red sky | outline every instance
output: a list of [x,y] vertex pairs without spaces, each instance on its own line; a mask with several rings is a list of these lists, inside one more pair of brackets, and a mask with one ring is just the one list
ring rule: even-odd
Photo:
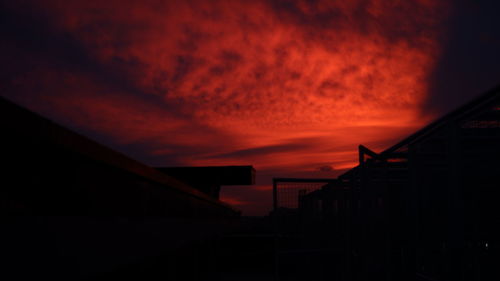
[[270,179],[274,176],[317,177],[335,177],[342,170],[356,165],[358,144],[363,144],[379,152],[436,117],[432,114],[424,114],[422,108],[429,95],[430,79],[444,47],[439,39],[447,31],[445,23],[451,7],[443,1],[189,1],[121,1],[12,1],[5,4],[17,29],[11,32],[12,40],[4,42],[2,61],[13,66],[2,95],[147,164],[155,166],[214,165],[254,165],[258,175],[256,187],[233,187],[223,190],[222,197],[250,215],[268,213],[271,204]]

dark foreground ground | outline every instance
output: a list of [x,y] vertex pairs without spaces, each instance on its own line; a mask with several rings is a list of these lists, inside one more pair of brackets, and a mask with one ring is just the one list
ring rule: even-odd
[[335,280],[334,252],[324,245],[315,245],[315,238],[291,233],[287,235],[275,233],[271,218],[247,218],[243,217],[233,221],[219,222],[156,218],[64,217],[33,217],[13,216],[3,219],[1,251],[3,276],[9,276],[6,280],[33,280],[37,279],[56,280],[229,280]]

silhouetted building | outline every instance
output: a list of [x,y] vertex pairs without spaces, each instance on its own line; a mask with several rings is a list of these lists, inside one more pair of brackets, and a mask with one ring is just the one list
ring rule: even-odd
[[[94,142],[82,136],[61,127],[50,121],[17,106],[5,100],[0,100],[0,109],[3,117],[1,121],[3,136],[0,141],[2,149],[2,160],[4,164],[1,208],[3,213],[62,215],[129,215],[133,216],[148,215],[189,217],[206,216],[233,216],[239,213],[231,207],[217,200],[216,196],[210,196],[185,183]],[[250,185],[253,169],[249,165],[243,173],[247,172],[245,182]],[[207,186],[213,185],[211,179],[207,177]],[[204,179],[199,177],[197,184],[201,186]],[[221,173],[221,181],[225,175]],[[199,175],[193,172],[193,177]]]
[[379,280],[407,280],[414,278],[425,280],[498,280],[498,271],[493,264],[499,261],[499,249],[500,207],[495,200],[500,194],[499,162],[495,159],[500,158],[500,94],[497,88],[440,119],[379,154],[374,153],[360,145],[360,165],[339,177],[354,193],[359,193],[360,207],[354,224],[358,226],[353,232],[351,245],[356,252],[362,252],[360,266],[362,274],[358,280],[375,277]]
[[193,187],[198,190],[216,199],[219,199],[219,193],[222,185],[251,185],[255,184],[255,169],[251,166],[209,166],[207,167],[167,167],[155,168],[158,170]]
[[[0,142],[2,162],[0,197],[0,212],[2,216],[1,239],[2,277],[14,280],[48,279],[53,280],[94,280],[98,277],[108,281],[120,276],[136,280],[155,278],[155,274],[174,280],[211,280],[207,277],[219,267],[216,263],[216,244],[220,236],[234,231],[240,212],[229,205],[217,200],[218,195],[203,188],[226,183],[253,184],[255,171],[251,166],[231,167],[182,168],[173,172],[180,180],[147,166],[62,127],[6,100],[0,98],[0,107],[2,135]],[[195,183],[188,180],[189,176],[196,177]]]
[[381,153],[376,153],[363,146],[359,145],[359,165],[343,174],[334,181],[312,192],[300,194],[300,212],[303,235],[322,233],[330,233],[322,242],[324,248],[336,253],[337,257],[331,259],[342,266],[334,266],[333,270],[339,271],[335,280],[355,281],[360,280],[459,280],[500,280],[500,275],[497,267],[500,257],[500,177],[500,88],[496,88],[429,125]]

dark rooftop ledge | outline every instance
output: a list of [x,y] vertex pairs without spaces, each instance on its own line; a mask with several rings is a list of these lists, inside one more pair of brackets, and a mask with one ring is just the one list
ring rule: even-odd
[[208,195],[213,198],[218,199],[220,191],[222,185],[250,185],[255,184],[255,169],[251,166],[207,166],[203,167],[165,167],[155,168],[165,174],[181,181]]
[[251,185],[255,184],[255,169],[251,166],[191,166],[187,167],[160,167],[156,169],[168,175],[186,182],[194,182],[202,184],[233,185]]
[[155,169],[130,158],[118,152],[114,151],[83,136],[69,130],[39,115],[21,107],[5,99],[0,98],[0,108],[2,115],[9,118],[3,118],[0,122],[4,132],[7,128],[28,138],[35,138],[62,146],[75,152],[86,156],[95,160],[103,162],[109,165],[129,172],[178,191],[216,205],[230,209],[236,212],[240,212],[231,206],[207,195],[186,184]]

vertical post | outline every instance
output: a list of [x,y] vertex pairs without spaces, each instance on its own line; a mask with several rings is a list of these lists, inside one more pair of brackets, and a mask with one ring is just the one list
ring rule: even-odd
[[278,229],[276,212],[278,207],[277,188],[277,179],[273,178],[273,210],[274,214],[272,219],[273,223],[274,239],[273,251],[274,249],[274,281],[278,281],[279,279],[279,266],[278,239]]
[[273,210],[276,211],[278,207],[278,198],[277,185],[277,181],[274,177],[273,179]]
[[363,146],[361,145],[358,146],[359,160],[359,164],[361,167],[364,163],[364,155]]

